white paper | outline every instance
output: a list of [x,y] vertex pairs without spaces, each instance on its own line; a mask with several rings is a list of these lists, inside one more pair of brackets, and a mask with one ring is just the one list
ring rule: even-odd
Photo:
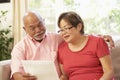
[[59,80],[59,78],[55,65],[53,61],[37,61],[26,60],[22,61],[23,66],[26,73],[30,73],[31,75],[35,75],[37,78],[37,80]]

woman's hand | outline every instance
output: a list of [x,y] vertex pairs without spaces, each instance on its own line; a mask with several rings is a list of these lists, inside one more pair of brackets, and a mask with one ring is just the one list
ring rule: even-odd
[[68,80],[67,76],[63,75],[61,75],[60,78],[60,80]]

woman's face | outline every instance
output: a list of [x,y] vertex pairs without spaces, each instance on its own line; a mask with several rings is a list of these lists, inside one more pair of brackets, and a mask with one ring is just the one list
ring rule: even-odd
[[81,34],[80,33],[77,27],[75,27],[63,19],[60,21],[60,30],[58,31],[64,40],[69,43],[73,41],[78,37],[76,36]]

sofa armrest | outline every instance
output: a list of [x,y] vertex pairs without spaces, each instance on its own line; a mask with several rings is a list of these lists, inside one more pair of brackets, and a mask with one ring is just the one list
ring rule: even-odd
[[10,68],[10,64],[11,60],[3,60],[5,61],[0,61],[0,80],[10,80],[10,72],[11,72]]

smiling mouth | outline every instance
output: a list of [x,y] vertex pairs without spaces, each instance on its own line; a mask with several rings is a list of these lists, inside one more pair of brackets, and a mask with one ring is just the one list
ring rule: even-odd
[[69,37],[69,35],[65,36],[64,35],[64,39],[70,38]]
[[37,34],[33,37],[36,37],[44,35],[44,32],[41,33]]

